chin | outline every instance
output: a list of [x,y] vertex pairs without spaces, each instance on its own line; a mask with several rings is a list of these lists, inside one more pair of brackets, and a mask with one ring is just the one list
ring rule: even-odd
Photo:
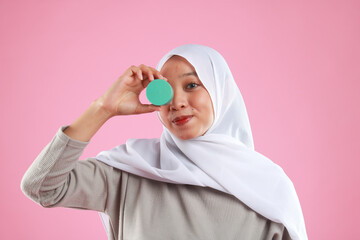
[[176,134],[176,136],[182,140],[187,140],[195,138],[199,136],[201,135],[189,134],[180,134],[182,135]]
[[178,136],[178,138],[180,138],[182,140],[187,140],[195,138],[193,137],[184,137]]

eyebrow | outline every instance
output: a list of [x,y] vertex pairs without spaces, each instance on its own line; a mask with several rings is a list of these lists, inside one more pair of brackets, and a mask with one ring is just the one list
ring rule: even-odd
[[187,76],[193,75],[197,77],[198,77],[197,73],[194,71],[192,72],[186,73],[182,75],[179,76],[179,78]]

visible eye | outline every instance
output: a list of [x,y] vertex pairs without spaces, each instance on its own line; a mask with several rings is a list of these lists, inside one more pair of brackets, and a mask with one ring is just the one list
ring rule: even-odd
[[191,83],[187,85],[187,88],[194,88],[198,86],[199,85],[195,83]]

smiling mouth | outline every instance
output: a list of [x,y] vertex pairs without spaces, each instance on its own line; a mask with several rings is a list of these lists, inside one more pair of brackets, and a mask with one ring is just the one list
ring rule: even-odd
[[183,117],[177,118],[173,121],[174,124],[180,126],[185,124],[191,120],[193,116],[187,116]]

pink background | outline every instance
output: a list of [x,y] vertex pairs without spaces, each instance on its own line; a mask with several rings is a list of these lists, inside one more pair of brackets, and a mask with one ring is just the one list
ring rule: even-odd
[[[1,119],[1,151],[0,170],[1,209],[0,239],[107,239],[97,212],[61,208],[45,209],[26,198],[20,189],[21,178],[34,159],[52,138],[61,125],[70,124],[130,66],[143,64],[155,67],[164,54],[175,47],[187,43],[195,43],[207,45],[219,51],[226,59],[244,97],[251,123],[256,150],[268,157],[281,166],[294,183],[303,211],[309,239],[352,239],[360,235],[359,220],[360,208],[359,177],[360,143],[359,139],[360,22],[360,1],[355,1],[279,1],[207,1],[159,1],[78,1],[10,1],[0,0],[1,35],[0,39]],[[159,137],[163,128],[154,113],[137,116],[118,117],[108,121],[93,138],[80,159],[92,157],[99,152],[123,143],[129,138]]]

